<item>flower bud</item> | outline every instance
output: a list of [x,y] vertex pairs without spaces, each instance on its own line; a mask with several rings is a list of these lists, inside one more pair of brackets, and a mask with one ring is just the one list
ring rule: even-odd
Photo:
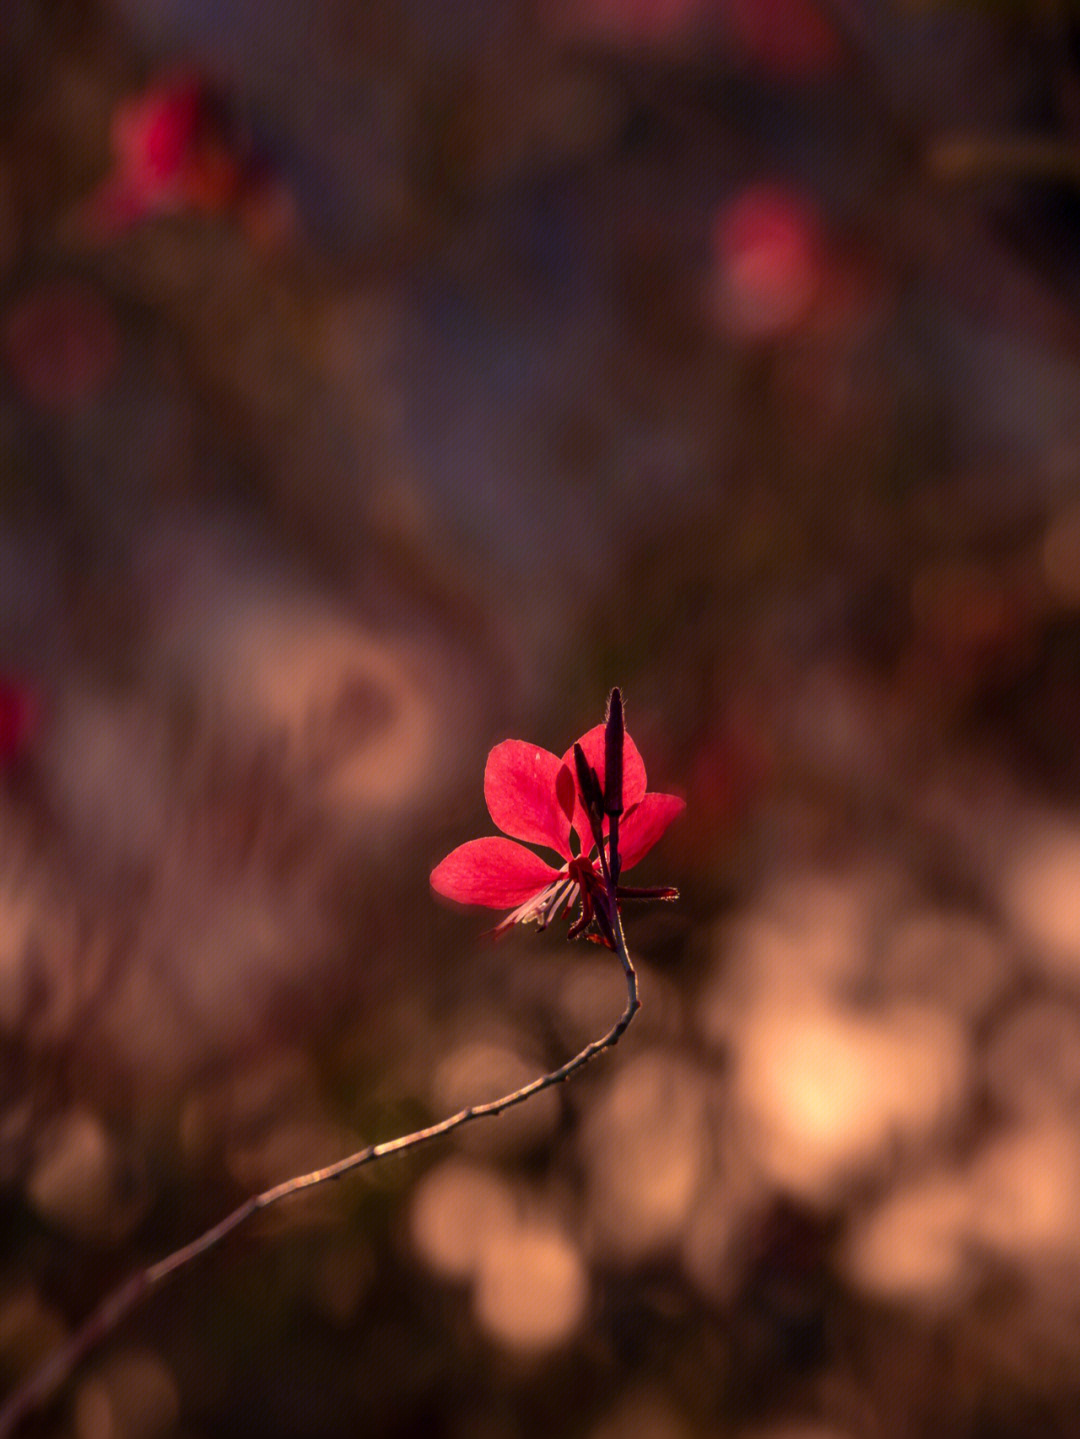
[[616,686],[611,692],[606,719],[605,738],[605,766],[604,811],[609,815],[619,816],[623,811],[623,755],[625,730],[622,699],[620,689]]

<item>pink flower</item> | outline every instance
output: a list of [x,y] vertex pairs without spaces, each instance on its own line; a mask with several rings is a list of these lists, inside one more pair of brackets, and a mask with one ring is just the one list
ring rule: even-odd
[[724,205],[713,222],[714,280],[712,288],[713,310],[724,328],[738,339],[751,342],[771,342],[794,333],[805,322],[820,294],[823,282],[825,246],[819,214],[811,202],[790,187],[761,183],[742,190]]
[[143,91],[121,100],[113,114],[110,132],[113,169],[81,206],[81,219],[91,233],[106,239],[147,218],[191,210],[222,211],[235,200],[242,169],[228,142],[207,83],[198,75],[180,74],[157,79]]
[[[536,921],[542,929],[564,909],[580,903],[581,915],[571,928],[571,938],[583,933],[593,919],[596,897],[605,887],[608,820],[603,821],[605,856],[598,853],[575,773],[573,746],[561,757],[520,740],[507,740],[490,751],[485,771],[485,797],[493,821],[509,838],[491,836],[470,841],[453,850],[432,872],[431,885],[438,894],[458,902],[500,909],[514,907],[494,932],[499,935],[514,924]],[[639,752],[627,733],[623,753],[623,808],[617,840],[622,870],[628,869],[645,856],[685,807],[684,801],[672,795],[646,792],[646,770]],[[603,789],[605,776],[605,724],[592,728],[577,742]],[[619,888],[617,898],[675,898],[676,891]],[[547,848],[559,858],[554,865],[517,840]]]

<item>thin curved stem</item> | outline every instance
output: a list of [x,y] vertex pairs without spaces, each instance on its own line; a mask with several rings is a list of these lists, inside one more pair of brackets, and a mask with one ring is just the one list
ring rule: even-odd
[[200,1236],[154,1264],[136,1271],[115,1288],[74,1333],[14,1390],[0,1408],[0,1439],[6,1439],[26,1417],[38,1410],[73,1372],[82,1359],[113,1333],[123,1319],[168,1278],[210,1250],[257,1213],[304,1190],[334,1180],[375,1161],[416,1148],[479,1118],[494,1116],[571,1077],[602,1052],[617,1044],[640,1007],[637,976],[627,948],[617,904],[611,901],[612,927],[626,983],[627,999],[623,1014],[602,1037],[590,1043],[564,1064],[498,1099],[466,1108],[426,1128],[360,1150],[328,1166],[291,1179],[249,1198]]

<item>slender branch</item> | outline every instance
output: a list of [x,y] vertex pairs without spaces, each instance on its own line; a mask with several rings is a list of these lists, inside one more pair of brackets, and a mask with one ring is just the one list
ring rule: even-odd
[[569,1078],[599,1054],[617,1044],[640,1007],[636,972],[629,955],[617,905],[611,898],[612,928],[626,983],[627,999],[623,1013],[603,1037],[590,1043],[560,1067],[493,1101],[468,1107],[428,1127],[380,1144],[371,1145],[321,1169],[295,1177],[248,1199],[197,1238],[156,1263],[131,1274],[93,1311],[77,1330],[12,1393],[0,1409],[0,1439],[6,1439],[26,1417],[38,1410],[72,1373],[81,1360],[112,1333],[128,1313],[171,1276],[208,1251],[259,1212],[302,1191],[330,1181],[390,1155],[404,1153],[478,1119],[496,1115]]

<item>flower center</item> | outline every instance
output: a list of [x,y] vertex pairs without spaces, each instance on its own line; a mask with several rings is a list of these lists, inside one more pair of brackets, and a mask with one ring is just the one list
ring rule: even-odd
[[583,855],[570,860],[566,871],[569,878],[573,880],[583,891],[595,893],[600,885],[600,878],[596,870],[593,860]]

